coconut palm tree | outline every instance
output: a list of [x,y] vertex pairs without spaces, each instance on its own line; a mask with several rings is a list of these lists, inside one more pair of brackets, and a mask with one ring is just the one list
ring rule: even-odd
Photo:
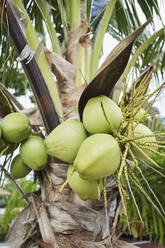
[[[22,67],[27,77],[40,111],[47,135],[60,123],[68,119],[82,117],[82,111],[88,99],[99,94],[110,94],[114,86],[124,71],[122,78],[123,82],[133,67],[137,68],[143,63],[139,70],[143,70],[146,64],[154,62],[157,73],[163,70],[164,64],[160,62],[164,60],[163,47],[164,28],[157,31],[151,36],[146,30],[140,39],[136,40],[137,36],[142,32],[147,24],[139,29],[125,40],[113,51],[99,70],[99,62],[102,51],[102,46],[104,35],[107,30],[117,39],[121,40],[134,30],[139,27],[141,23],[134,1],[121,1],[117,0],[105,1],[83,1],[77,0],[63,1],[55,1],[37,0],[31,1],[10,0],[1,2],[0,11],[3,25],[1,39],[1,47],[2,51],[1,60],[2,65],[10,70],[9,75],[2,73],[2,83],[8,87],[13,87],[21,90],[20,78],[25,78],[20,72],[18,61],[22,62]],[[7,241],[21,247],[29,247],[34,241],[36,236],[41,245],[45,247],[71,247],[75,246],[86,247],[105,247],[110,244],[109,231],[115,236],[115,228],[120,207],[120,199],[116,183],[110,178],[107,184],[108,192],[108,208],[104,208],[104,203],[102,199],[94,202],[81,200],[73,193],[69,187],[65,187],[60,194],[59,191],[66,178],[67,165],[55,158],[51,158],[47,169],[40,172],[34,172],[41,185],[41,192],[40,196],[33,194],[30,202],[24,194],[28,207],[14,220],[7,237]],[[154,10],[161,20],[158,2],[153,0],[149,6],[146,1],[137,1],[147,19],[152,17]],[[2,91],[12,101],[7,110],[10,112],[11,108],[22,110],[17,101],[12,99],[7,91],[1,87]],[[93,242],[92,231],[96,239],[100,233],[102,238],[109,237],[104,241]],[[12,85],[13,74],[20,75],[16,85]],[[117,247],[126,247],[128,244],[117,241],[113,244]],[[12,51],[12,46],[6,44],[9,36],[16,52]],[[127,63],[132,50],[134,55],[127,66]],[[51,49],[44,48],[47,44],[47,38],[51,45]],[[113,219],[110,227],[108,214]],[[17,231],[17,239],[12,240]],[[16,107],[12,107],[12,103],[16,103]],[[157,58],[160,53],[161,57]],[[4,82],[8,79],[8,83]],[[78,116],[77,105],[79,112]]]

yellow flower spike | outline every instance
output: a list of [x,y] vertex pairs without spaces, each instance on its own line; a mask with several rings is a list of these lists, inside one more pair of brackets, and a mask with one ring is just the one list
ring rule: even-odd
[[106,209],[107,207],[107,197],[106,184],[106,178],[103,178],[103,189],[104,201],[104,205]]
[[135,147],[143,154],[145,158],[155,165],[156,167],[161,168],[152,158],[149,158],[151,157],[147,155],[143,150],[143,149],[138,146],[135,142],[131,142],[131,144]]
[[144,228],[144,223],[141,215],[140,212],[139,208],[134,195],[132,190],[131,187],[129,180],[127,166],[125,166],[124,169],[124,173],[127,183],[128,187],[134,202],[135,206],[137,210],[137,212],[141,221],[141,222]]
[[116,129],[115,131],[115,127],[114,129],[110,121],[110,119],[109,121],[104,107],[102,100],[101,102],[101,106],[104,116],[106,120],[106,121],[110,127],[110,130],[111,128],[113,135],[114,133],[114,136],[118,137],[120,140],[120,135]]
[[121,164],[118,172],[117,173],[118,180],[120,180],[120,178],[122,174],[124,167],[126,163],[126,159],[128,152],[129,147],[129,143],[126,144],[126,150],[125,148],[124,154],[122,158]]
[[126,218],[129,231],[130,231],[130,225],[128,220],[128,216],[125,200],[125,195],[124,197],[125,192],[121,184],[121,182],[118,182],[118,187],[121,199],[121,201],[123,209],[124,215]]
[[[143,150],[143,148],[147,149],[153,153],[153,154],[160,155],[160,156],[165,157],[165,154],[159,152],[153,149],[146,145],[138,144],[140,148],[142,148]],[[152,145],[151,144],[151,146],[152,146]],[[155,147],[156,147],[156,146],[155,145]]]
[[53,188],[53,181],[51,176],[47,168],[46,167],[45,171],[49,181],[49,185],[52,190]]
[[[103,179],[98,179],[97,182],[97,186],[98,194],[98,198],[100,198],[101,191],[100,190],[100,186],[99,186],[102,180]],[[104,189],[104,188],[103,187],[103,189]]]

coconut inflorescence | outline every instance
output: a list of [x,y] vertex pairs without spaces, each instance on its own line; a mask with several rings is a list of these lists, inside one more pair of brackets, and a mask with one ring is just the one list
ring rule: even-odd
[[[68,176],[69,184],[74,192],[82,199],[96,199],[98,196],[98,192],[100,189],[97,181],[111,175],[116,171],[120,164],[121,154],[120,146],[115,138],[112,134],[114,129],[117,131],[123,119],[122,113],[120,109],[112,100],[103,95],[89,100],[83,112],[83,121],[73,120],[68,120],[63,122],[58,126],[45,138],[44,143],[48,154],[68,163],[73,163],[72,168],[74,168],[73,175],[69,178]],[[90,184],[94,185],[88,190]]]
[[[144,125],[139,123],[143,118],[146,112],[142,110],[135,114],[135,121],[133,124],[128,122],[128,118],[124,119],[122,112],[118,105],[106,96],[102,95],[90,99],[87,103],[83,111],[82,122],[75,120],[69,120],[65,121],[55,128],[45,139],[44,143],[48,154],[68,163],[73,163],[69,167],[67,176],[67,180],[61,189],[68,182],[73,191],[83,200],[91,199],[95,199],[99,196],[98,192],[102,192],[103,184],[98,184],[100,179],[102,183],[107,176],[115,175],[115,178],[119,176],[118,180],[120,185],[120,176],[124,172],[120,172],[120,166],[122,162],[123,169],[128,163],[126,161],[127,158],[134,159],[144,159],[153,155],[148,145],[146,148],[146,143],[156,143],[156,138],[150,129]],[[138,165],[136,161],[134,165]],[[127,168],[123,170],[126,172]]]
[[[41,170],[45,168],[48,162],[48,155],[53,156],[67,163],[72,164],[68,167],[67,180],[61,189],[68,183],[73,191],[83,200],[93,199],[97,199],[103,190],[106,177],[111,176],[117,178],[117,182],[121,195],[124,190],[121,183],[121,177],[124,172],[125,178],[123,182],[128,180],[127,171],[132,168],[127,160],[132,160],[136,169],[137,165],[137,159],[144,160],[151,157],[154,151],[157,151],[156,138],[152,131],[146,126],[140,123],[146,114],[145,110],[141,109],[129,120],[128,118],[129,114],[125,116],[117,104],[107,96],[101,95],[88,100],[83,112],[82,121],[76,120],[67,120],[58,125],[44,140],[37,136],[31,134],[31,127],[29,119],[26,116],[19,113],[13,113],[6,116],[3,120],[0,129],[0,151],[11,152],[20,142],[20,154],[16,156],[11,165],[11,175],[16,179],[26,176],[32,170]],[[152,146],[150,149],[150,142]]]
[[[37,136],[31,134],[31,127],[29,119],[24,114],[18,113],[12,113],[6,116],[2,121],[2,134],[0,140],[1,150],[6,148],[5,153],[10,152],[14,145],[13,151],[20,143],[20,151],[19,155],[15,157],[11,165],[11,176],[16,179],[26,176],[31,170],[41,170],[45,168],[48,162],[48,155],[53,156],[65,162],[74,164],[68,168],[74,168],[73,175],[68,176],[69,183],[73,191],[83,200],[92,199],[97,199],[103,188],[103,179],[108,176],[113,174],[119,167],[121,158],[121,151],[117,140],[113,135],[113,130],[118,130],[123,118],[121,110],[112,100],[103,95],[89,100],[84,110],[82,122],[78,120],[66,120],[56,127],[44,140]],[[68,169],[68,174],[71,169]]]

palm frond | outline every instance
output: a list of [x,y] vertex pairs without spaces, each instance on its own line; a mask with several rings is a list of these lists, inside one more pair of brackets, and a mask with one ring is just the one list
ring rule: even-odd
[[23,1],[24,6],[26,6],[26,9],[29,16],[34,25],[35,30],[39,33],[39,34],[44,35],[43,20],[42,15],[38,7],[37,6],[34,2],[34,1],[23,0],[22,3]]
[[114,0],[110,1],[108,5],[107,5],[100,23],[99,28],[95,34],[94,43],[92,58],[92,67],[91,71],[93,77],[94,76],[98,68],[99,61],[102,48],[103,41],[104,35],[107,29],[110,18],[111,19],[115,6],[118,1]]
[[[160,10],[160,5],[158,0],[151,0],[149,5],[147,1],[138,0],[140,1],[130,0],[119,0],[116,4],[110,22],[108,26],[108,31],[114,38],[118,40],[122,40],[126,36],[133,30],[140,26],[141,22],[141,18],[140,14],[143,13],[144,18],[152,17],[155,12],[158,19],[163,22],[161,17]],[[69,21],[67,18],[67,11],[70,11],[68,7],[67,1],[44,0],[45,3],[49,5],[50,10],[49,14],[49,18],[52,22],[51,27],[55,29],[59,40],[61,44],[66,38],[66,31],[70,30],[70,26]],[[21,77],[18,75],[20,71],[18,66],[16,64],[14,55],[16,56],[13,51],[11,52],[11,46],[8,39],[6,37],[4,30],[0,30],[0,48],[2,51],[0,58],[0,62],[2,66],[8,59],[8,63],[3,68],[3,72],[8,71],[8,73],[1,73],[1,79],[3,83],[7,86],[12,82],[12,78],[16,79]],[[158,58],[155,64],[155,77],[158,81],[163,74],[165,57],[163,50],[163,44],[164,40],[163,35],[161,38],[156,40],[154,44],[145,51],[140,57],[135,64],[135,67],[144,69],[145,66],[153,60],[153,58],[158,57]],[[94,27],[94,35],[96,34],[95,29],[96,30],[98,24],[102,22],[104,12],[106,8],[107,4],[111,2],[110,0],[105,0],[100,2],[99,0],[85,0],[88,22],[89,24]],[[35,2],[31,0],[24,0],[22,1],[35,29],[41,38],[46,34],[46,32],[43,20],[44,18]],[[134,43],[135,50],[140,47],[142,43],[150,37],[151,33],[147,30],[145,30],[139,39]],[[21,94],[25,92],[27,85],[22,83],[25,79],[19,81],[21,86],[20,91],[18,86],[16,94]],[[150,26],[150,30],[153,30],[155,28],[154,23]],[[60,6],[63,6],[63,12],[62,10]],[[20,84],[14,83],[15,86]],[[13,55],[11,58],[12,53]]]
[[[148,37],[143,44],[141,44],[132,57],[131,61],[128,64],[124,73],[124,77],[126,78],[132,67],[135,67],[137,70],[139,72],[145,69],[146,66],[152,63],[157,65],[157,67],[155,71],[155,74],[158,73],[159,69],[162,72],[165,65],[162,63],[161,62],[163,55],[161,58],[160,54],[164,55],[164,28],[162,28],[156,32],[151,36]],[[159,68],[158,66],[159,64]]]
[[[121,39],[126,36],[127,36],[130,31],[130,27],[132,31],[133,30],[136,29],[140,24],[141,26],[141,15],[144,15],[143,21],[144,21],[148,19],[153,18],[154,13],[154,11],[161,22],[163,27],[163,21],[160,12],[160,6],[157,0],[155,1],[150,1],[150,4],[148,4],[148,1],[144,0],[138,0],[138,4],[135,0],[129,1],[131,0],[121,0],[119,1],[118,1],[115,8],[114,17],[110,22],[109,32],[110,32],[113,37],[113,31],[114,27],[117,31],[120,38]],[[153,21],[152,25],[154,30],[155,26],[154,22]]]
[[44,21],[46,25],[50,38],[52,46],[52,48],[53,52],[57,52],[56,53],[61,55],[61,51],[59,41],[57,37],[56,31],[51,20],[50,12],[51,10],[51,6],[44,0],[34,0],[38,7],[42,15]]

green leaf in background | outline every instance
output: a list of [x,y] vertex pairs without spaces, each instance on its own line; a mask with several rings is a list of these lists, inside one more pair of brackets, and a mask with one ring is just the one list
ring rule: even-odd
[[91,8],[92,0],[85,0],[86,2],[86,13],[88,24],[90,22],[91,14]]
[[53,21],[52,23],[50,13],[51,9],[51,6],[46,2],[48,1],[42,0],[34,0],[38,7],[40,11],[41,12],[45,23],[51,40],[52,48],[53,52],[57,52],[56,53],[61,55],[61,51],[59,42],[57,36],[55,28],[53,25]]
[[[9,182],[10,183],[6,183],[5,188],[7,190],[12,193],[11,194],[10,197],[8,197],[7,205],[3,216],[0,220],[0,231],[7,232],[8,229],[14,217],[18,215],[26,205],[26,204],[23,198],[22,200],[18,191],[14,186],[13,188],[13,184]],[[38,190],[39,187],[38,182],[34,183],[31,179],[27,180],[25,179],[21,179],[20,178],[19,183],[24,192],[27,194],[34,191]]]
[[94,36],[94,43],[92,55],[91,62],[91,71],[92,77],[94,76],[98,69],[99,62],[102,48],[103,44],[104,35],[107,29],[108,25],[109,22],[113,13],[114,8],[117,1],[118,0],[110,0],[107,6],[106,7],[103,17],[102,16],[99,26],[97,31],[96,29],[96,32]]

